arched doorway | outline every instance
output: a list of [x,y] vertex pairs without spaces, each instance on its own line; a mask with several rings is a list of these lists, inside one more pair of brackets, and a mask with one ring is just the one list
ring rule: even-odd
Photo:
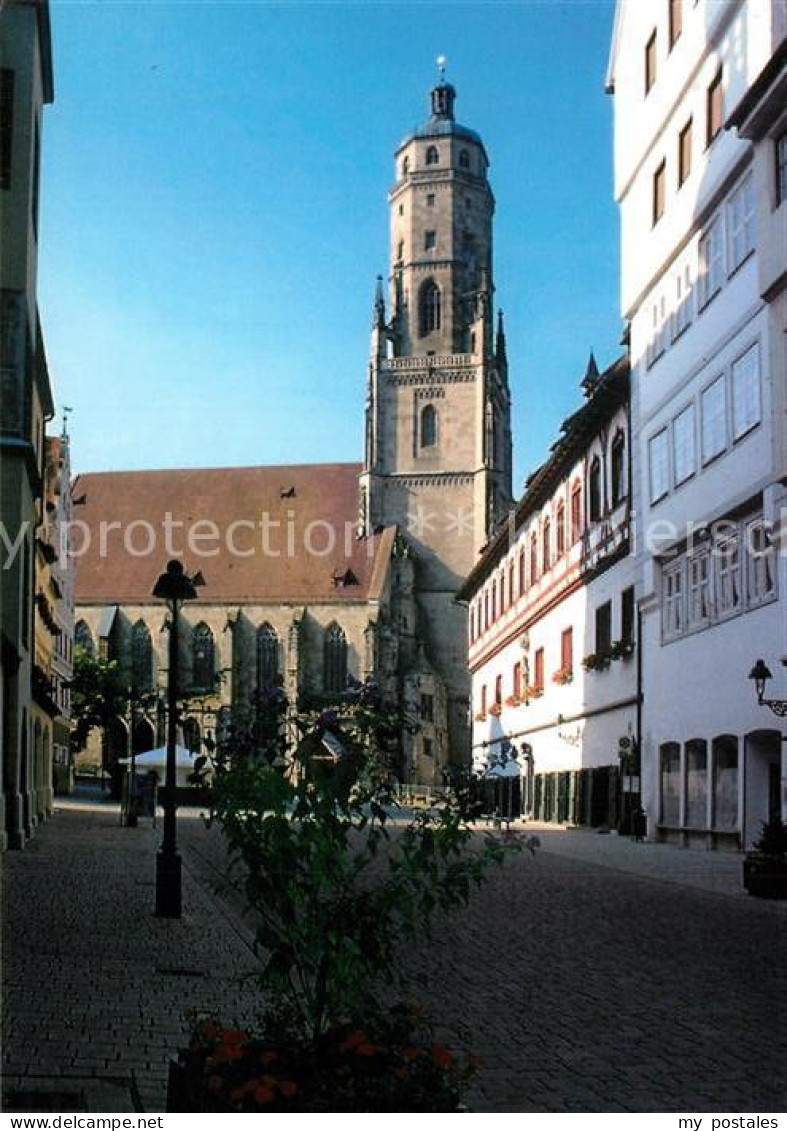
[[146,717],[142,717],[135,722],[132,734],[132,752],[136,755],[145,753],[155,748],[155,731],[152,723]]
[[778,819],[781,815],[781,734],[777,730],[765,729],[747,734],[744,741],[745,764],[744,826],[742,832],[742,846],[747,849],[760,836],[763,823]]

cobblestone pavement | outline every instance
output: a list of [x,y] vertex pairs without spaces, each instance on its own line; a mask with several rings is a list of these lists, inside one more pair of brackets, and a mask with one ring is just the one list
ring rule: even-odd
[[[731,878],[740,860],[647,845],[601,844],[590,834],[541,834],[542,850],[514,858],[475,895],[469,912],[438,925],[433,938],[407,958],[411,988],[449,1043],[480,1055],[485,1063],[468,1101],[475,1111],[782,1111],[787,1105],[787,907],[743,897]],[[7,1072],[116,1076],[135,1071],[146,1111],[163,1111],[167,1060],[183,1042],[189,1027],[187,1008],[214,1009],[229,1020],[252,1021],[255,994],[243,977],[255,969],[249,934],[235,898],[215,895],[224,864],[220,839],[184,812],[179,831],[185,864],[183,921],[167,922],[153,918],[153,856],[160,833],[119,828],[115,809],[64,806],[23,853],[6,856],[4,891],[4,1041]]]

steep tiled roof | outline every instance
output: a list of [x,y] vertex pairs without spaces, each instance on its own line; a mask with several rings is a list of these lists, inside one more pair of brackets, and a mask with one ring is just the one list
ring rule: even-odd
[[263,467],[90,473],[77,476],[72,489],[75,527],[73,544],[76,555],[76,598],[79,603],[132,603],[149,601],[156,580],[170,557],[180,557],[188,570],[202,572],[207,583],[199,591],[199,602],[286,602],[355,601],[379,597],[384,584],[395,531],[390,527],[369,539],[356,539],[359,464],[327,464]]
[[625,353],[602,373],[597,373],[589,383],[587,375],[583,384],[587,398],[582,407],[562,422],[560,435],[550,448],[550,457],[527,478],[523,495],[485,548],[458,595],[458,599],[464,601],[471,599],[478,587],[508,551],[512,534],[520,529],[532,514],[541,508],[592,437],[627,399],[629,394],[630,360]]

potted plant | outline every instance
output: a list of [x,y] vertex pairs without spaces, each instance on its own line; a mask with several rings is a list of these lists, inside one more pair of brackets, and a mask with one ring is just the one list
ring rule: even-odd
[[743,884],[749,894],[765,898],[787,899],[787,826],[779,819],[763,824],[762,835],[747,854],[743,863]]
[[573,667],[570,665],[566,665],[557,670],[552,677],[553,682],[558,685],[565,685],[570,684],[573,680]]
[[170,1071],[169,1110],[248,1112],[287,1111],[454,1111],[474,1065],[436,1042],[425,1019],[402,1002],[406,943],[427,937],[433,912],[462,908],[490,865],[503,862],[508,845],[494,834],[471,831],[466,796],[459,791],[393,828],[388,817],[395,803],[390,762],[400,748],[401,729],[414,727],[385,706],[371,680],[319,715],[291,717],[286,728],[257,730],[257,739],[231,726],[214,764],[211,820],[221,824],[253,914],[267,1010],[252,1031],[235,1026],[229,1019],[202,1018]]
[[627,638],[623,638],[613,643],[610,649],[609,654],[610,659],[617,660],[630,658],[634,652],[634,643],[633,639]]
[[606,670],[610,667],[611,659],[611,652],[604,650],[588,654],[582,661],[583,668],[587,671],[602,671]]

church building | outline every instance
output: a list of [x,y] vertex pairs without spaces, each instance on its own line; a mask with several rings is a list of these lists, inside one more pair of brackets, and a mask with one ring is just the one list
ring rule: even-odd
[[132,710],[82,756],[110,767],[133,749],[138,753],[162,741],[167,638],[166,609],[151,593],[168,557],[176,557],[206,580],[183,617],[181,686],[192,693],[183,727],[187,743],[196,749],[224,710],[248,708],[265,689],[282,682],[291,703],[318,703],[342,691],[350,678],[373,677],[419,726],[403,736],[397,772],[408,784],[439,784],[448,764],[470,765],[469,680],[466,663],[467,611],[454,598],[495,528],[511,506],[511,411],[502,315],[495,325],[492,244],[494,199],[488,180],[488,158],[480,135],[454,120],[455,89],[442,77],[431,93],[431,117],[402,141],[395,154],[395,182],[389,194],[391,247],[387,297],[378,278],[366,389],[364,461],[345,464],[92,473],[78,476],[73,487],[74,516],[73,549],[77,559],[77,644],[116,659],[132,694]]

